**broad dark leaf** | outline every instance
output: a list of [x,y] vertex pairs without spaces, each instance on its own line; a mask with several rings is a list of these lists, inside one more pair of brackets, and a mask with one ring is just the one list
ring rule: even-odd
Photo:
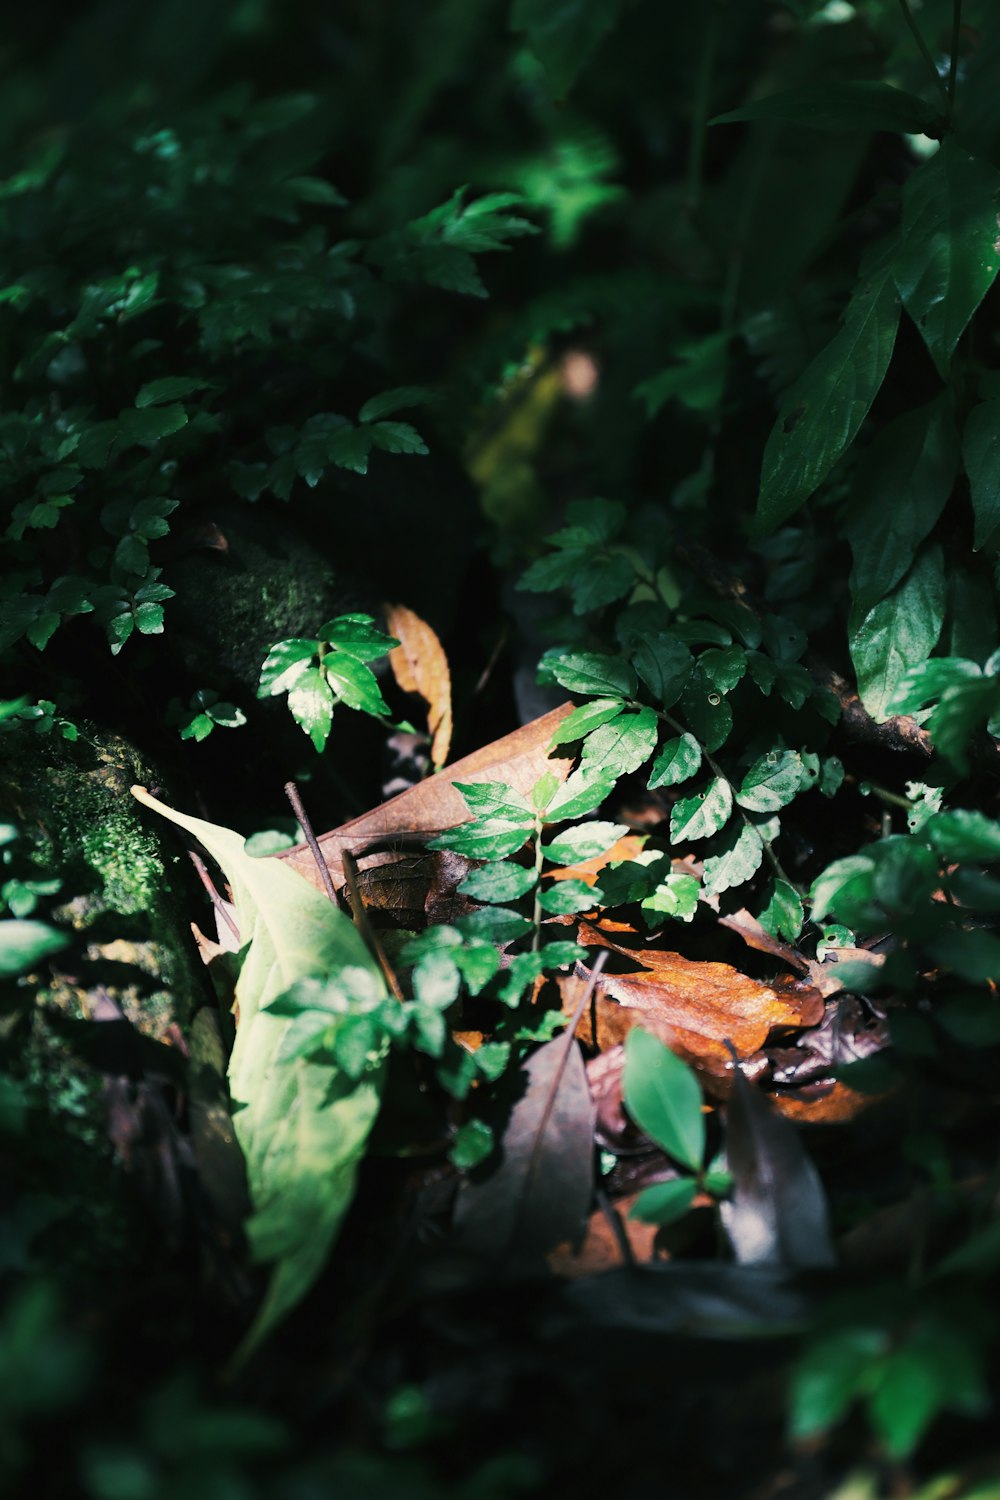
[[763,1096],[744,1077],[739,1067],[733,1064],[733,1087],[726,1111],[726,1158],[733,1181],[730,1201],[722,1206],[722,1221],[737,1261],[744,1266],[770,1265],[790,1269],[832,1266],[835,1262],[825,1194],[818,1173],[803,1148],[793,1127],[772,1109]]
[[760,120],[782,120],[822,130],[844,131],[859,130],[884,130],[914,134],[934,132],[939,121],[935,111],[917,96],[884,83],[872,81],[849,81],[841,83],[812,83],[807,86],[784,90],[712,119],[710,125]]
[[943,624],[946,594],[942,549],[931,544],[923,550],[906,576],[889,595],[865,612],[853,610],[849,619],[849,643],[861,699],[869,714],[879,722],[888,717],[894,692],[908,669],[924,660],[936,645]]
[[581,1236],[593,1189],[593,1135],[596,1112],[589,1090],[580,1047],[570,1033],[544,1044],[526,1061],[518,1076],[525,1090],[514,1106],[502,1140],[502,1162],[483,1182],[465,1182],[456,1203],[455,1222],[459,1242],[468,1249],[509,1265],[535,1262],[562,1241],[575,1241]]

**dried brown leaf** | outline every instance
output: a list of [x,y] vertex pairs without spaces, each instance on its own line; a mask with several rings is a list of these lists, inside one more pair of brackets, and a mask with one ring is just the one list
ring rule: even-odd
[[385,605],[388,631],[401,642],[389,655],[388,660],[399,687],[405,692],[419,694],[428,705],[428,728],[432,739],[431,758],[435,769],[440,769],[447,760],[452,734],[452,708],[449,664],[443,648],[433,628],[411,610],[401,605]]
[[[469,819],[469,810],[454,783],[500,781],[526,796],[543,773],[550,770],[563,782],[573,764],[570,757],[549,755],[549,744],[556,727],[573,709],[568,702],[506,736],[486,746],[389,801],[319,838],[322,853],[338,888],[344,884],[342,856],[345,849],[360,857],[363,851],[382,845],[397,849],[407,844],[419,847],[429,839]],[[274,857],[285,860],[314,885],[321,889],[320,876],[307,845],[299,845]]]

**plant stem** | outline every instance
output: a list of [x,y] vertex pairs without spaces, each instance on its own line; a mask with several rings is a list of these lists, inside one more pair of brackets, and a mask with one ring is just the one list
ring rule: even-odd
[[295,782],[291,780],[285,784],[285,793],[299,823],[306,841],[317,867],[326,893],[333,904],[338,905],[337,893],[328,867],[322,853]]
[[950,113],[954,111],[959,56],[962,12],[962,0],[953,0],[953,13],[951,47],[949,63],[949,71],[947,83],[947,92],[950,104]]
[[344,870],[349,893],[352,913],[356,927],[379,966],[388,987],[394,998],[400,1003],[404,1003],[404,997],[398,980],[389,962],[367,912],[360,889],[357,862],[352,852],[345,849],[342,856]]
[[541,944],[541,927],[543,915],[543,909],[540,902],[541,888],[540,882],[544,859],[541,841],[541,837],[543,825],[541,814],[537,814],[535,820],[534,870],[536,879],[532,920],[534,928],[531,951],[536,952],[540,950]]
[[689,217],[694,217],[700,205],[704,173],[704,159],[708,117],[719,29],[718,4],[711,4],[696,80],[692,116],[687,178],[687,196],[686,207]]
[[945,101],[950,119],[952,98],[940,74],[929,49],[910,9],[909,0],[899,0],[900,7],[907,25],[923,58],[932,74],[936,85],[942,94]]

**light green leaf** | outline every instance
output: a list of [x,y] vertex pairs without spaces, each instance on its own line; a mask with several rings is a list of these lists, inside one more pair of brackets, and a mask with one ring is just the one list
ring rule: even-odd
[[701,892],[701,886],[697,878],[684,872],[672,872],[640,903],[648,925],[654,926],[666,916],[687,922],[691,921],[696,913]]
[[69,939],[66,934],[42,922],[22,919],[7,919],[0,922],[0,979],[7,979],[26,972],[42,960],[68,946]]
[[545,819],[547,823],[564,821],[584,816],[598,808],[615,787],[615,776],[577,770],[569,777],[552,799],[545,813]]
[[749,811],[759,813],[775,812],[791,802],[802,786],[802,757],[798,752],[790,750],[771,750],[758,759],[747,773],[736,796],[737,803]]
[[545,859],[556,864],[569,866],[592,858],[603,853],[628,831],[627,826],[605,821],[592,821],[568,828],[543,847]]
[[571,879],[564,879],[551,882],[538,895],[538,903],[542,910],[555,915],[569,915],[590,910],[599,904],[603,894],[597,886],[592,886],[581,880]]
[[890,266],[887,261],[863,280],[854,295],[840,331],[814,359],[785,395],[765,450],[757,512],[758,529],[769,532],[795,512],[826,478],[836,461],[853,442],[882,383],[893,349],[899,318],[899,306]]
[[534,869],[511,863],[500,861],[471,872],[458,886],[458,892],[479,901],[492,902],[503,904],[518,899],[534,887],[538,878]]
[[641,1222],[665,1226],[684,1216],[690,1208],[698,1190],[697,1181],[693,1178],[680,1178],[672,1181],[657,1183],[641,1191],[629,1213],[629,1217]]
[[729,818],[733,804],[732,788],[723,777],[715,777],[705,789],[691,797],[679,800],[672,810],[670,824],[670,840],[675,844],[688,840],[705,838],[719,831]]
[[648,785],[650,789],[680,784],[696,773],[700,767],[702,759],[701,747],[695,737],[688,732],[681,736],[665,742],[654,760]]
[[372,616],[360,613],[339,616],[325,623],[318,632],[319,640],[329,643],[361,662],[369,662],[387,653],[400,644],[398,640],[378,629]]
[[637,711],[626,713],[590,733],[583,745],[580,770],[585,774],[621,777],[636,770],[651,757],[656,747],[658,732],[658,720],[653,708],[643,707]]
[[932,545],[924,548],[909,572],[888,597],[875,604],[867,613],[852,610],[849,620],[849,648],[857,677],[859,693],[865,708],[880,723],[890,716],[889,703],[908,669],[928,657],[936,644],[943,624],[946,595],[943,560],[940,547]]
[[700,1087],[691,1069],[654,1036],[640,1027],[633,1027],[626,1038],[623,1089],[625,1104],[629,1114],[642,1131],[678,1162],[696,1172],[701,1170],[705,1146],[705,1131]]
[[979,812],[957,809],[936,813],[924,824],[924,831],[937,851],[950,861],[991,863],[1000,861],[1000,823]]
[[758,915],[758,920],[763,928],[774,937],[784,938],[789,942],[795,942],[801,933],[804,917],[802,902],[796,889],[785,880],[776,879],[770,883],[768,900]]
[[552,673],[558,682],[572,692],[602,696],[632,697],[637,689],[636,677],[628,662],[622,658],[593,653],[566,653],[554,659],[550,664]]
[[757,872],[763,859],[763,839],[754,824],[734,821],[724,835],[719,851],[704,860],[703,883],[705,895],[717,895],[743,884]]
[[256,1259],[275,1263],[266,1295],[237,1357],[244,1359],[303,1297],[323,1268],[353,1195],[357,1170],[379,1107],[385,1065],[377,1058],[357,1082],[328,1064],[302,1060],[283,1068],[273,1062],[294,1019],[269,1013],[266,1006],[300,979],[317,975],[333,986],[347,969],[360,969],[376,993],[385,995],[383,979],[352,923],[335,905],[282,862],[246,855],[242,837],[233,831],[173,811],[136,786],[132,792],[143,804],[192,833],[220,865],[232,892],[242,947],[237,993],[241,1015],[228,1071],[236,1132],[245,1156],[253,1212],[247,1230]]
[[572,743],[582,739],[593,730],[611,721],[624,711],[624,705],[621,699],[596,699],[577,708],[562,721],[554,733],[551,742],[553,748],[561,744]]
[[303,638],[292,638],[275,644],[267,655],[261,670],[257,697],[262,698],[288,692],[295,681],[306,669],[317,653],[317,641]]
[[288,690],[288,707],[296,721],[310,738],[317,752],[323,751],[331,728],[334,698],[323,671],[318,667],[310,665],[295,680]]
[[338,651],[323,657],[322,670],[330,687],[337,696],[350,707],[377,717],[388,716],[389,709],[381,693],[377,680],[370,668],[347,653]]
[[358,412],[358,420],[364,424],[375,422],[400,409],[424,404],[434,399],[433,393],[425,387],[417,386],[406,386],[389,390],[367,400]]
[[902,233],[894,264],[895,281],[908,312],[915,322],[940,373],[945,376],[959,338],[996,277],[1000,256],[997,249],[997,197],[1000,190],[1000,172],[987,161],[969,156],[954,140],[946,140],[937,154],[909,177],[902,192]]

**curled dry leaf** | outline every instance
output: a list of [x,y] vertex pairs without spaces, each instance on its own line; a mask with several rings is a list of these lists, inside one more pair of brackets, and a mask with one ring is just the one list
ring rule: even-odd
[[447,762],[452,732],[452,710],[450,673],[447,657],[434,630],[414,612],[402,605],[386,605],[387,631],[401,642],[389,655],[388,660],[399,687],[405,692],[419,694],[428,705],[428,727],[431,737],[431,760],[437,771]]
[[[731,1039],[741,1060],[760,1050],[774,1029],[798,1029],[819,1023],[824,1013],[823,999],[811,985],[792,980],[766,984],[750,978],[726,963],[695,961],[675,952],[647,947],[632,948],[615,941],[606,931],[585,923],[580,928],[580,942],[609,950],[628,965],[626,972],[605,973],[600,977],[590,1010],[583,1018],[578,1035],[604,1050],[622,1041],[634,1025],[641,1025],[662,1040],[671,1050],[709,1077],[714,1092],[726,1092],[729,1057],[725,1039]],[[574,988],[566,986],[564,1005],[568,1005]]]
[[[562,783],[570,772],[572,757],[549,755],[549,745],[556,727],[572,710],[569,702],[468,756],[389,801],[319,838],[321,851],[337,887],[344,885],[342,856],[345,849],[360,857],[365,850],[383,846],[397,849],[406,844],[419,848],[429,839],[470,819],[469,809],[454,783],[501,781],[526,796],[545,771],[551,771]],[[274,856],[287,863],[319,889],[323,885],[309,848],[303,844]]]

